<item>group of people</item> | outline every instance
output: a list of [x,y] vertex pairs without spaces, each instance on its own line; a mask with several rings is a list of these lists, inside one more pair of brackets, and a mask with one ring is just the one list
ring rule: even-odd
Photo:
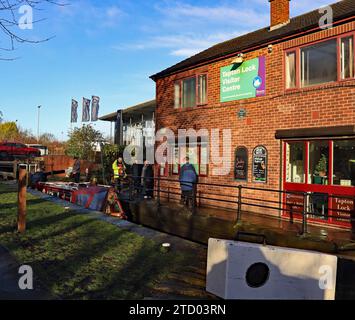
[[[154,180],[154,173],[153,166],[146,159],[143,166],[139,164],[136,159],[132,166],[132,170],[131,172],[133,181],[134,189],[135,194],[142,194],[146,198],[153,198]],[[123,162],[123,160],[120,156],[118,159],[113,162],[112,167],[114,175],[115,186],[118,191],[122,190],[122,185],[124,180],[127,176],[126,171],[126,167]]]
[[[145,160],[143,166],[139,164],[136,159],[132,166],[131,172],[135,195],[141,194],[146,198],[152,198],[154,193],[154,169],[152,164],[147,160]],[[189,206],[195,201],[194,191],[198,178],[195,168],[190,162],[189,156],[185,158],[185,164],[180,169],[179,179],[181,191],[181,201],[184,205]],[[119,193],[122,189],[124,180],[127,178],[127,170],[122,158],[123,157],[118,157],[112,164],[112,168],[115,187]],[[80,183],[80,160],[76,156],[73,167],[72,176],[76,183]]]

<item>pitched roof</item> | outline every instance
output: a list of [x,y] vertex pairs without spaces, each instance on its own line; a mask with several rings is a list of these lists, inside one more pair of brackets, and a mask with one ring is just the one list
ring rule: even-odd
[[[187,69],[199,64],[207,63],[209,61],[213,59],[217,59],[227,55],[243,51],[253,47],[259,46],[263,44],[279,40],[286,37],[299,34],[300,33],[314,28],[319,27],[319,21],[322,15],[318,10],[315,10],[310,12],[290,19],[291,22],[280,28],[270,31],[269,27],[264,28],[224,42],[217,44],[158,73],[150,77],[154,80],[177,72],[183,69]],[[353,17],[355,18],[355,0],[343,0],[331,5],[333,12],[333,20],[334,22]]]

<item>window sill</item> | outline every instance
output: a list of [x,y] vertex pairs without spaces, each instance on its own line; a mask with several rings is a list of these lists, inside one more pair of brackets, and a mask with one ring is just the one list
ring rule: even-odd
[[353,82],[355,87],[355,78],[350,78],[352,79],[346,79],[338,81],[325,83],[322,84],[309,86],[305,87],[301,87],[289,89],[284,89],[286,94],[291,93],[289,94],[295,93],[299,93],[318,90],[325,89],[340,87],[348,85],[348,84]]
[[185,107],[173,108],[174,111],[183,111],[192,110],[205,107],[206,107],[210,106],[206,103],[207,104],[202,104],[191,107]]

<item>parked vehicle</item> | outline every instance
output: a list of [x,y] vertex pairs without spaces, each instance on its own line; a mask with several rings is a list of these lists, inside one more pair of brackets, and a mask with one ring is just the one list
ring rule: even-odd
[[41,154],[41,156],[44,156],[49,154],[48,147],[43,145],[37,144],[27,144],[27,147],[39,149],[37,150],[40,150]]
[[0,159],[5,160],[9,160],[9,159],[18,157],[25,158],[41,157],[41,152],[39,149],[28,147],[24,144],[15,142],[3,142],[5,143],[0,143]]

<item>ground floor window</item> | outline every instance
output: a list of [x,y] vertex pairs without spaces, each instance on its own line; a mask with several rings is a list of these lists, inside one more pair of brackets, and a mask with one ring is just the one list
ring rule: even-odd
[[334,141],[334,145],[333,148],[334,152],[333,171],[333,184],[343,186],[355,186],[355,139],[353,140],[344,140]]
[[329,141],[313,141],[309,143],[309,167],[310,171],[309,176],[308,183],[315,184],[321,184],[325,185],[329,182],[328,178],[329,168]]
[[[327,185],[344,186],[348,187],[355,186],[355,139],[336,139],[332,140],[321,140],[299,141],[286,142],[285,158],[286,174],[285,181],[289,183],[301,183],[321,185]],[[306,177],[306,172],[308,173]]]
[[286,176],[286,181],[293,183],[305,183],[305,162],[306,150],[304,142],[297,142],[293,143],[287,143],[287,150],[286,155],[287,159],[286,161],[287,165]]
[[189,157],[189,162],[195,167],[196,173],[200,176],[208,176],[208,163],[209,159],[208,152],[208,145],[203,143],[198,143],[197,145],[189,146],[182,146],[176,145],[174,148],[172,169],[172,173],[176,175],[180,173],[180,168],[185,162],[186,155]]
[[[355,138],[338,139],[317,139],[298,141],[289,141],[285,142],[284,157],[284,190],[290,192],[286,201],[287,205],[302,214],[305,198],[309,218],[326,221],[330,223],[342,225],[350,225],[349,217],[354,214],[355,200]],[[297,207],[292,204],[297,202]]]

